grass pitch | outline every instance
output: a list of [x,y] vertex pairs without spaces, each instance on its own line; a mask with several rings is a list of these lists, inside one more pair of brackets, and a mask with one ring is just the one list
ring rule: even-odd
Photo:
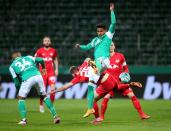
[[58,125],[54,125],[52,117],[47,108],[45,114],[40,114],[39,111],[38,99],[27,99],[26,102],[27,110],[27,114],[28,124],[25,126],[17,125],[17,123],[20,119],[17,106],[17,100],[0,100],[0,131],[171,131],[171,101],[167,101],[161,100],[150,101],[140,100],[142,106],[145,112],[152,117],[148,120],[140,120],[138,115],[131,102],[127,99],[111,99],[109,102],[108,108],[106,113],[106,117],[103,123],[95,126],[89,123],[94,119],[93,115],[87,118],[82,118],[82,116],[86,110],[86,100],[70,100],[62,99],[56,100],[54,104],[57,111],[61,118],[61,123]]

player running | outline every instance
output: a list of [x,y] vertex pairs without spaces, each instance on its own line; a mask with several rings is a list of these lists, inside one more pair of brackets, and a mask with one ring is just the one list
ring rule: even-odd
[[[58,58],[58,54],[56,50],[57,49],[52,48],[51,45],[52,44],[51,41],[50,37],[47,37],[47,36],[43,38],[43,46],[45,47],[42,47],[37,50],[35,54],[36,57],[40,57],[44,59],[45,63],[45,65],[47,72],[46,74],[42,75],[46,89],[49,84],[52,91],[55,87],[56,77],[58,74],[58,61],[57,56]],[[43,101],[44,100],[40,98],[40,112],[43,113],[44,113]],[[55,99],[55,94],[52,94],[51,93],[50,98],[52,102],[53,103]],[[41,72],[42,68],[40,65],[40,70]]]
[[115,28],[116,20],[114,12],[114,4],[112,3],[110,4],[111,18],[111,23],[108,31],[107,31],[105,26],[102,24],[97,25],[97,34],[98,36],[92,39],[92,40],[89,44],[85,45],[76,44],[75,47],[84,50],[89,50],[93,48],[94,48],[94,56],[95,62],[97,66],[98,70],[98,71],[97,75],[93,70],[89,77],[88,90],[88,109],[86,113],[85,113],[83,117],[87,117],[89,114],[89,113],[93,112],[93,101],[94,95],[93,91],[96,86],[96,83],[98,80],[102,71],[107,68],[110,67],[109,56],[109,50],[112,39],[114,34]]
[[32,87],[33,86],[38,85],[37,90],[44,102],[47,107],[50,111],[54,119],[54,123],[57,124],[60,122],[60,117],[58,117],[54,107],[50,100],[46,95],[45,88],[41,74],[37,68],[36,65],[36,63],[41,64],[42,68],[42,73],[44,74],[46,73],[45,66],[43,59],[41,58],[29,56],[26,56],[22,57],[20,52],[14,52],[12,55],[13,62],[12,63],[9,68],[11,74],[15,84],[16,88],[21,88],[19,89],[18,98],[18,106],[21,117],[22,120],[17,124],[23,125],[27,125],[26,112],[25,100]]

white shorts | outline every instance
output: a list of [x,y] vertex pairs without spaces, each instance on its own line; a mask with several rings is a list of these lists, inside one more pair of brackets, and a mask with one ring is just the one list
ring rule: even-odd
[[43,79],[41,75],[35,75],[37,76],[33,76],[27,80],[21,83],[21,86],[19,90],[18,96],[24,97],[28,97],[27,96],[33,86],[36,86],[36,88],[38,92],[39,95],[45,95],[46,94],[45,89],[45,87]]
[[104,68],[107,69],[105,68],[110,68],[110,61],[108,57],[104,58],[105,57],[100,57],[97,59],[101,64],[103,69]]

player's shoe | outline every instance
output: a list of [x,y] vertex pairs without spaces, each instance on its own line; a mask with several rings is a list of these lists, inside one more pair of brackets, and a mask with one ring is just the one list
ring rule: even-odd
[[40,105],[39,109],[40,113],[44,113],[45,112],[44,107],[43,105]]
[[139,82],[132,82],[129,84],[131,87],[135,87],[142,88],[142,84]]
[[90,116],[90,115],[95,113],[95,111],[92,107],[92,109],[88,109],[87,111],[83,116],[83,118],[85,118],[89,116]]
[[54,124],[59,124],[61,120],[62,119],[58,116],[54,118]]
[[140,118],[143,120],[148,119],[152,116],[150,116],[144,113],[140,114]]
[[27,124],[27,120],[25,119],[21,120],[19,123],[18,121],[18,125],[26,125]]
[[101,124],[104,119],[103,119],[100,117],[99,117],[95,119],[91,122],[91,124],[96,125]]

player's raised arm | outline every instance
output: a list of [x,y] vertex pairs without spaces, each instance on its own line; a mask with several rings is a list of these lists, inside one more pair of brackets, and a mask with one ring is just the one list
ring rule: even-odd
[[110,3],[111,19],[111,23],[109,27],[109,29],[107,33],[108,37],[112,39],[113,35],[115,31],[116,19],[114,11],[114,4],[112,3]]

